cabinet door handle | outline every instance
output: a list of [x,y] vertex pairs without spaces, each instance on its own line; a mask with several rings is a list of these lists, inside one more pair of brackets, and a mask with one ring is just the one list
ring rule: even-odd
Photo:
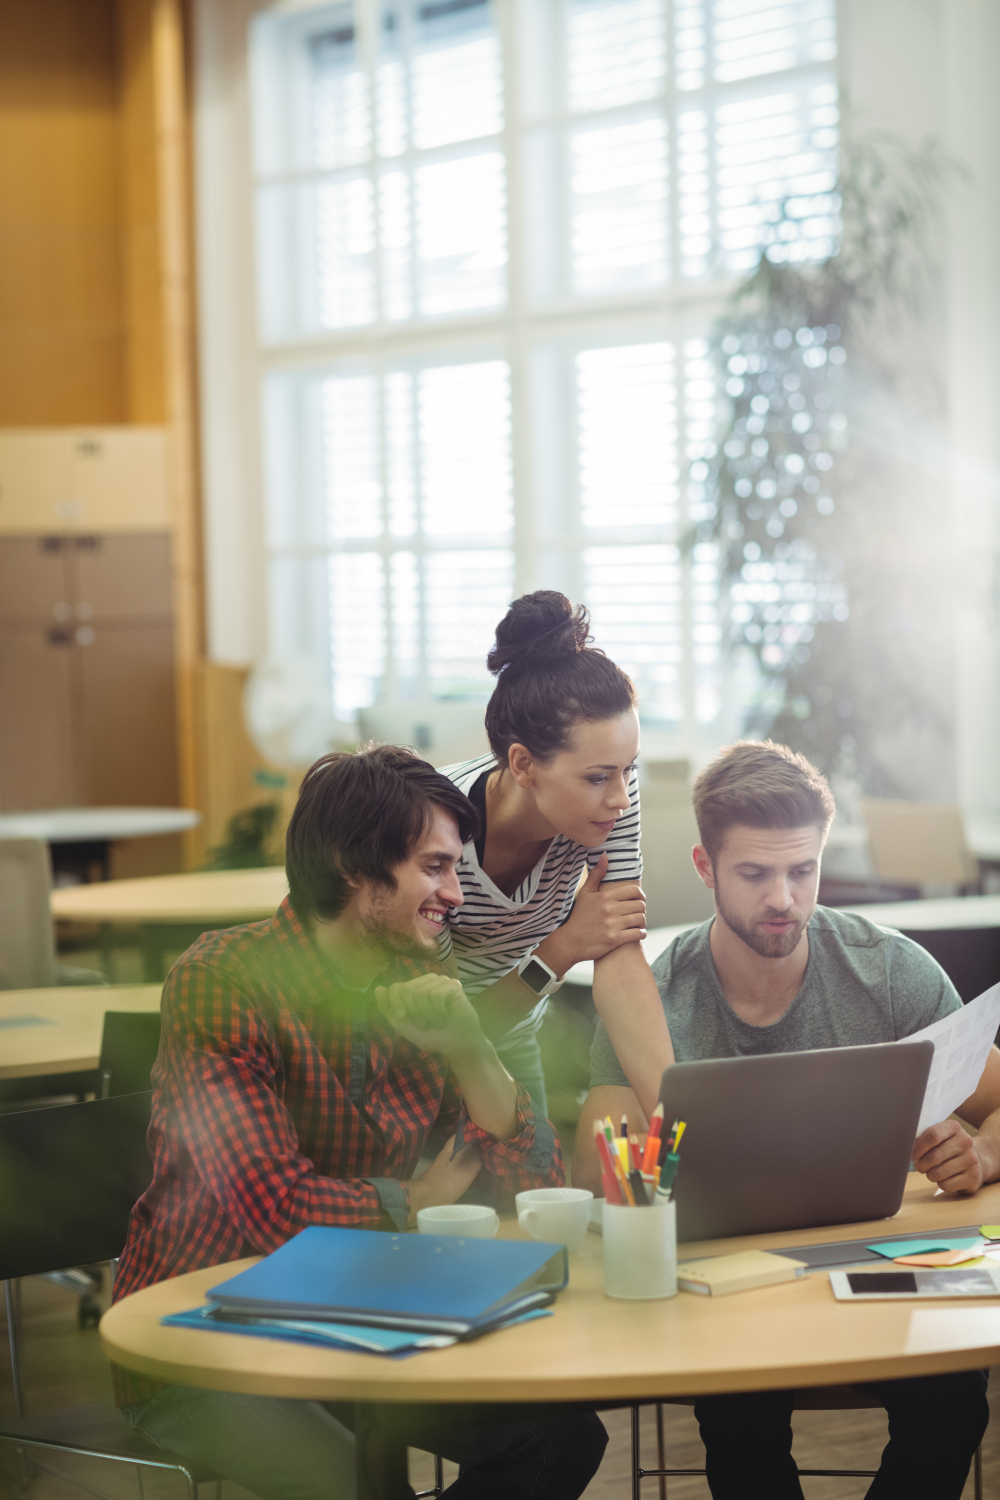
[[46,634],[47,644],[53,647],[67,647],[71,645],[73,641],[73,637],[71,632],[67,630],[56,628],[50,628]]

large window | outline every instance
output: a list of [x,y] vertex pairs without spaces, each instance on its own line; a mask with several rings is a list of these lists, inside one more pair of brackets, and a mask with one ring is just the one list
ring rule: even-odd
[[[645,718],[691,746],[719,720],[721,593],[711,544],[682,545],[708,504],[704,485],[724,392],[717,390],[705,336],[734,276],[753,265],[764,243],[772,257],[823,257],[835,246],[837,117],[834,0],[346,0],[341,4],[260,16],[251,38],[260,343],[263,372],[271,638],[276,649],[324,655],[339,717],[373,704],[485,695],[491,629],[515,592],[555,586],[590,605],[597,639],[638,681]],[[775,244],[770,229],[782,205],[794,232]]]

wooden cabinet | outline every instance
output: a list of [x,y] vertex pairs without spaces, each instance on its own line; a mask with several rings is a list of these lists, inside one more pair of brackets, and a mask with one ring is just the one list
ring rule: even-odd
[[177,802],[175,691],[169,536],[142,534],[0,537],[0,809],[11,811],[70,805],[169,805]]

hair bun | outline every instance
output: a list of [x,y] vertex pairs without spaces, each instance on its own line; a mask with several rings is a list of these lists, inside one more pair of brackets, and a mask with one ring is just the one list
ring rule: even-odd
[[573,656],[585,650],[589,638],[589,614],[583,605],[574,608],[566,596],[556,591],[540,590],[515,600],[506,615],[496,628],[495,643],[487,657],[488,670],[494,675],[528,662],[538,664],[545,659]]

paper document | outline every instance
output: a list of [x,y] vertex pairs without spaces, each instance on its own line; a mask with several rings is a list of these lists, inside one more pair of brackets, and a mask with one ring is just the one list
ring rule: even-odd
[[930,1126],[942,1122],[975,1092],[981,1079],[990,1049],[1000,1028],[1000,982],[958,1010],[908,1037],[900,1039],[900,1044],[931,1039],[935,1048],[917,1130],[918,1135]]

